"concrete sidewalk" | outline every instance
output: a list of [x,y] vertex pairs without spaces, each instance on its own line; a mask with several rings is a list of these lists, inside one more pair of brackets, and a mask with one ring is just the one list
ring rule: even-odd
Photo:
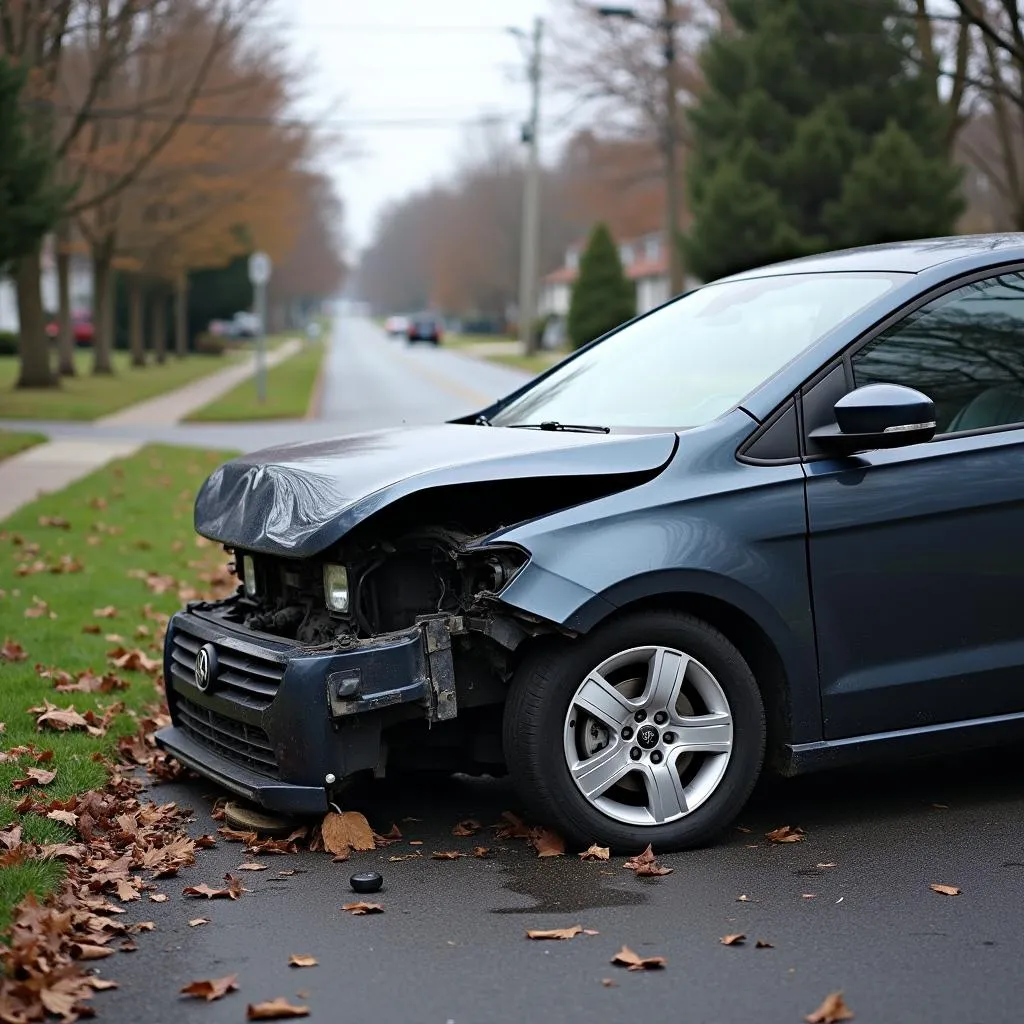
[[[144,441],[105,439],[63,439],[43,444],[0,462],[0,521],[40,495],[59,490],[115,459],[129,456],[143,446]],[[225,369],[200,380],[95,421],[96,425],[125,427],[173,425],[249,378],[255,372],[255,355],[241,364]],[[303,345],[298,339],[291,339],[266,357],[268,369],[298,352]]]

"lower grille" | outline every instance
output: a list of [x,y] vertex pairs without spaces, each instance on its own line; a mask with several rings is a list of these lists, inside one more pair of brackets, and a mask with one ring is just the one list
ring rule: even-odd
[[252,770],[271,777],[278,777],[278,766],[267,734],[260,728],[236,721],[194,703],[178,694],[175,698],[175,707],[178,719],[176,723],[186,734],[221,756]]
[[[272,702],[280,685],[285,669],[283,662],[241,651],[222,643],[216,643],[217,661],[216,675],[209,685],[221,696],[257,710],[266,710]],[[194,682],[197,653],[205,640],[183,630],[179,627],[172,632],[171,645],[172,673],[190,683]]]

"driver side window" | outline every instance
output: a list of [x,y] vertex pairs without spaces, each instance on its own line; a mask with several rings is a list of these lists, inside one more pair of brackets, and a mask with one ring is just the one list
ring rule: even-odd
[[1024,422],[1024,273],[1014,272],[970,283],[927,304],[886,330],[854,355],[852,362],[856,387],[874,383],[896,383],[914,388],[931,397],[937,410],[938,434],[993,428]]

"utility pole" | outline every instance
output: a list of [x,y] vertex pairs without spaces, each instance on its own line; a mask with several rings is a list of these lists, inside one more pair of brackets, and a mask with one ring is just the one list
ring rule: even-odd
[[680,294],[684,287],[684,273],[678,241],[681,207],[681,183],[678,167],[678,100],[676,86],[676,50],[675,31],[679,23],[676,0],[663,0],[662,18],[652,21],[645,20],[633,7],[602,5],[595,9],[597,16],[608,18],[619,18],[636,22],[652,29],[658,29],[662,32],[663,85],[665,96],[664,118],[660,128],[665,190],[665,231],[671,296]]
[[666,240],[669,270],[670,296],[676,296],[684,290],[684,274],[678,240],[681,200],[681,183],[677,165],[678,145],[678,101],[676,85],[676,54],[675,41],[676,15],[675,0],[663,0],[664,8],[661,26],[664,34],[663,54],[666,101],[663,145],[666,195]]
[[[528,146],[524,180],[521,238],[521,257],[519,291],[519,336],[524,350],[528,355],[537,349],[537,340],[534,335],[538,265],[540,186],[539,141],[540,101],[542,70],[541,52],[542,48],[543,20],[538,16],[534,21],[528,60],[528,77],[531,93],[529,118],[522,126],[522,141]],[[522,30],[513,30],[514,34],[526,37]]]

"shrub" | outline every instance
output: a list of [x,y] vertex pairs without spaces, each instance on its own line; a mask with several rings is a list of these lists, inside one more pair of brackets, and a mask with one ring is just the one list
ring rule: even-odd
[[17,333],[8,331],[0,331],[0,356],[10,356],[18,354],[19,337]]
[[199,334],[195,339],[194,349],[197,354],[208,355],[223,355],[227,347],[225,339],[207,332]]
[[579,276],[573,289],[568,316],[568,333],[574,348],[578,349],[636,316],[635,290],[631,281],[625,276],[616,246],[607,227],[602,222],[595,226],[580,260]]

